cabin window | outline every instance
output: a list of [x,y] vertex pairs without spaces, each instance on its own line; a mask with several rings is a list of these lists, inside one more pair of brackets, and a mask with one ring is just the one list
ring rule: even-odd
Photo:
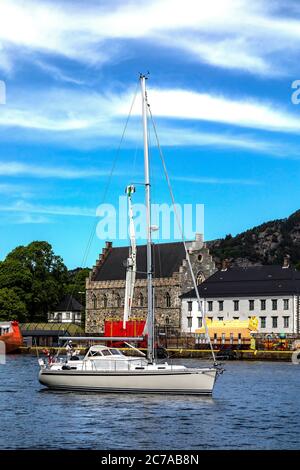
[[266,310],[266,300],[265,299],[261,299],[260,303],[261,301],[261,310]]
[[277,316],[273,316],[272,319],[272,326],[273,328],[277,328],[278,326],[278,318]]
[[224,301],[222,300],[220,301],[218,301],[219,307],[219,311],[223,311],[224,307]]
[[249,300],[249,310],[252,311],[254,310],[254,300]]
[[170,292],[167,292],[165,297],[166,301],[166,307],[171,307],[171,297],[169,293]]
[[102,351],[103,356],[110,356],[111,354],[110,350],[106,349]]
[[188,301],[188,312],[191,312],[192,310],[192,306],[193,302],[192,301]]
[[285,310],[289,310],[289,299],[283,299],[284,309]]
[[272,310],[277,310],[277,299],[272,299]]
[[289,328],[289,318],[291,317],[285,316],[284,315],[283,320],[284,328]]
[[116,349],[110,349],[110,353],[113,355],[122,355],[122,353]]
[[108,302],[107,295],[105,294],[103,294],[102,299],[102,304],[104,308],[107,308]]

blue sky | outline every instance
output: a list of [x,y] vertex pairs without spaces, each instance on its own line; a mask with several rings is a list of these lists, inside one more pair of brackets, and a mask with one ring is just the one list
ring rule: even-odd
[[[104,200],[110,172],[140,72],[150,71],[148,97],[157,125],[177,203],[205,204],[205,240],[237,233],[267,220],[284,217],[300,208],[299,172],[300,168],[300,107],[291,103],[292,81],[299,79],[300,27],[300,4],[296,1],[197,0],[121,1],[88,1],[0,0],[0,79],[6,83],[6,104],[0,105],[0,260],[15,246],[35,240],[48,240],[70,268],[81,265],[91,232],[95,230],[97,206],[102,202],[116,203],[128,183],[142,177],[142,140],[138,99]],[[157,155],[153,153],[152,163],[153,183],[153,202],[170,202]],[[94,236],[85,264],[92,265],[102,248],[103,241]]]

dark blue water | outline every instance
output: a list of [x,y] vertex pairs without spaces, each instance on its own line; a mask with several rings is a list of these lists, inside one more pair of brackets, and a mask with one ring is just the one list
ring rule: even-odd
[[[225,363],[226,371],[218,380],[213,398],[172,396],[99,394],[92,394],[65,392],[52,392],[43,390],[37,379],[38,370],[36,358],[22,356],[10,356],[6,365],[0,365],[0,449],[32,448],[37,449],[73,449],[77,448],[88,449],[250,449],[300,449],[300,367],[290,363],[236,362]],[[186,365],[197,366],[201,364],[198,360],[185,360]]]

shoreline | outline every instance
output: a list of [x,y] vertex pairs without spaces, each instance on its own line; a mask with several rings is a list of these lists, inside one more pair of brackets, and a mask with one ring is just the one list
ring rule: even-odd
[[[235,350],[236,354],[236,358],[225,360],[235,360],[258,361],[283,361],[290,362],[294,351],[283,351],[255,350],[257,351],[249,350]],[[192,358],[211,359],[211,354],[209,350],[167,348],[166,350],[168,353],[170,358],[175,359],[188,359]],[[65,348],[40,346],[38,347],[21,347],[13,353],[16,354],[24,354],[37,356],[35,355],[39,354],[43,355],[43,350],[47,349],[55,352],[60,351],[61,356],[66,354]],[[130,348],[118,348],[127,355],[133,355],[136,353]],[[77,348],[82,355],[86,348]],[[143,352],[147,350],[139,349]],[[219,350],[215,350],[216,354]]]

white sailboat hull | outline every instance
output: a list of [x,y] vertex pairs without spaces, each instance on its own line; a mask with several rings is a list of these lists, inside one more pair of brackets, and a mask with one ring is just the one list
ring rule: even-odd
[[58,370],[53,370],[41,369],[39,376],[40,383],[51,389],[63,390],[101,392],[148,393],[171,394],[206,395],[211,395],[213,390],[217,372],[215,368],[192,369],[187,369],[175,371],[170,370],[140,371],[102,371]]

